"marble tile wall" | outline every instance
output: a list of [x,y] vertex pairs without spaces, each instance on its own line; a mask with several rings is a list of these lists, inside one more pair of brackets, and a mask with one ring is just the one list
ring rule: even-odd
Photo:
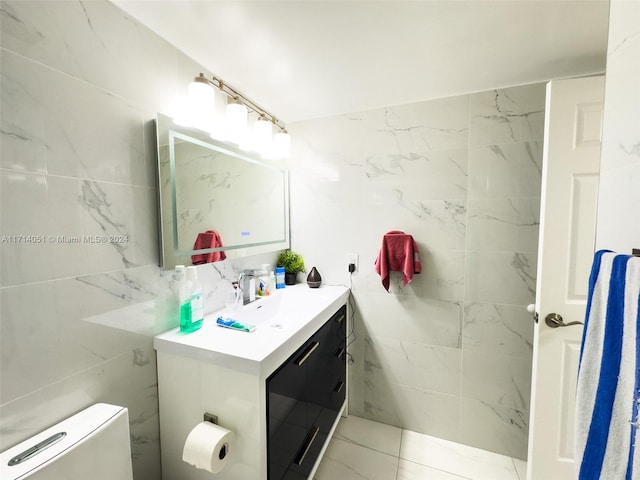
[[632,248],[640,248],[640,223],[638,219],[637,207],[640,203],[640,88],[640,3],[617,0],[611,0],[609,23],[609,30],[602,147],[602,154],[599,191],[596,244],[597,249],[607,249],[629,254]]
[[[303,253],[308,266],[317,265],[326,282],[352,285],[357,308],[350,408],[363,416],[522,458],[525,451],[532,327],[523,307],[533,301],[544,86],[536,85],[436,100],[293,125],[296,161],[291,174],[293,247]],[[171,98],[183,91],[191,75],[204,69],[106,1],[1,1],[0,6],[1,47],[0,178],[0,361],[0,449],[4,449],[98,400],[129,407],[135,478],[159,478],[157,387],[152,336],[175,325],[172,279],[158,268],[154,136],[150,121],[158,111],[167,113]],[[394,276],[390,295],[383,290],[372,266],[383,234],[396,227],[413,234],[421,247],[424,272],[405,288]],[[200,268],[210,310],[222,304],[226,283],[243,265],[224,262]],[[350,280],[345,264],[346,253],[359,253],[359,269]],[[85,238],[119,238],[119,243],[74,241]]]
[[[355,325],[356,341],[351,345],[355,362],[351,369],[350,411],[362,417],[521,458],[526,456],[533,325],[525,306],[534,301],[538,233],[545,85],[536,84],[429,101],[291,124],[295,161],[291,168],[292,245],[304,255],[308,266],[316,265],[326,282],[351,285],[357,310]],[[384,233],[395,228],[413,235],[421,251],[423,270],[406,288],[394,272],[389,294],[383,288],[373,266]],[[346,261],[347,253],[359,253],[359,270],[349,278]]]
[[[155,134],[151,121],[159,111],[166,114],[172,97],[184,93],[193,74],[206,70],[106,1],[1,1],[0,6],[1,54],[0,63],[0,262],[0,450],[4,450],[95,402],[111,402],[129,408],[135,479],[160,479],[157,378],[152,336],[177,325],[173,278],[158,269]],[[207,311],[223,306],[225,289],[243,262],[254,262],[250,256],[238,263],[222,262],[199,267],[199,277],[205,288]],[[266,255],[255,259],[257,265],[274,259]]]

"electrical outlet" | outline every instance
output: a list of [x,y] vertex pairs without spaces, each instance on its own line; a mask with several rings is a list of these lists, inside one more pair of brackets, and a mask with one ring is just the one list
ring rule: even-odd
[[358,270],[358,254],[352,253],[351,254],[347,254],[347,266],[351,265],[349,264],[354,264],[355,268],[355,270]]

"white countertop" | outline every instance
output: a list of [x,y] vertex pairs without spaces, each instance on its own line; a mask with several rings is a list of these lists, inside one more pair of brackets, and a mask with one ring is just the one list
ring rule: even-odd
[[[318,288],[310,288],[305,284],[299,284],[276,291],[273,295],[255,301],[234,311],[223,309],[205,316],[202,328],[192,333],[183,333],[176,328],[154,337],[154,347],[158,352],[192,357],[202,361],[257,374],[265,378],[292,354],[331,317],[340,306],[346,303],[350,291],[344,286],[322,286]],[[215,321],[219,316],[230,317],[243,323],[251,323],[257,326],[253,332],[243,332],[217,326]]]

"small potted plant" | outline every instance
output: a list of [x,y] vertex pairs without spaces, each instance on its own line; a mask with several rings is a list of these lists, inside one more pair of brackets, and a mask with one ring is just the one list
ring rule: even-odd
[[301,255],[290,250],[281,251],[277,261],[277,266],[285,268],[285,285],[294,285],[296,282],[297,274],[301,272],[305,272],[305,268],[304,261]]

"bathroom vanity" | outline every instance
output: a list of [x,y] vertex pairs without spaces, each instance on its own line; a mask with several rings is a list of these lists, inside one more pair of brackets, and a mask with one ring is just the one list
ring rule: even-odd
[[[315,290],[302,284],[286,288],[234,311],[222,310],[206,316],[201,330],[185,335],[176,328],[154,338],[154,346],[157,352],[162,470],[164,480],[210,479],[241,480],[307,479],[313,475],[340,416],[345,411],[347,389],[346,348],[349,329],[347,309],[348,288],[341,286],[323,286]],[[182,450],[189,432],[204,419],[204,413],[216,414],[219,425],[236,433],[235,448],[230,449],[232,460],[218,475],[200,470],[182,461]],[[229,316],[241,322],[257,325],[251,333],[218,327],[215,322],[218,316]]]

